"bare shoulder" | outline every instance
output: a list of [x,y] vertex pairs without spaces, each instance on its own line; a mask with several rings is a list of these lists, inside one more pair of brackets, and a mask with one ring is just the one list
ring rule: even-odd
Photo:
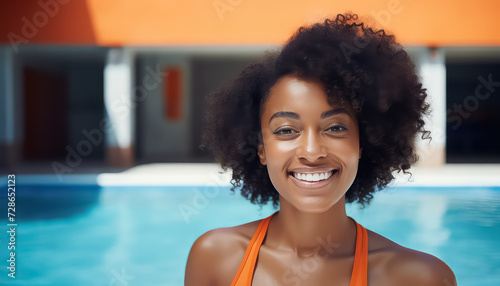
[[369,278],[373,283],[370,285],[405,285],[410,286],[414,285],[445,286],[457,286],[455,275],[448,265],[438,258],[430,254],[404,247],[374,232],[369,231],[369,273]]
[[185,280],[185,285],[229,285],[237,271],[249,243],[260,221],[256,221],[232,227],[222,228],[211,230],[200,236],[194,243],[190,251],[186,267]]

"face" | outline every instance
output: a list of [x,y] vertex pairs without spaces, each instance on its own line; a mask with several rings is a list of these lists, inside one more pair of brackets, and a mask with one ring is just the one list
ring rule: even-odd
[[259,144],[258,154],[263,165],[267,165],[268,172],[272,183],[283,199],[302,212],[309,213],[316,213],[325,212],[342,199],[354,180],[357,172],[360,155],[358,124],[354,112],[351,107],[332,106],[327,103],[327,96],[321,83],[309,80],[301,79],[291,75],[287,75],[278,80],[271,90],[261,116],[261,126],[263,142]]

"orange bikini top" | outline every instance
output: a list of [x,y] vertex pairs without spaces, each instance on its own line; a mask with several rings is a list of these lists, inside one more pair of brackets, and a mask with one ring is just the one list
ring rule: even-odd
[[[261,221],[246,250],[244,257],[235,277],[230,286],[251,286],[254,271],[260,247],[266,235],[269,223],[272,215]],[[354,262],[353,269],[349,286],[367,286],[367,275],[368,253],[368,237],[366,229],[355,221],[356,222],[357,230]]]

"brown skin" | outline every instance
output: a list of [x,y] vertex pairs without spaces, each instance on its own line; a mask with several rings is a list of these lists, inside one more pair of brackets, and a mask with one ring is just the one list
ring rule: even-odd
[[[361,153],[358,127],[355,114],[351,107],[330,106],[322,85],[316,81],[302,79],[289,75],[281,78],[272,88],[261,118],[263,142],[259,145],[258,155],[262,164],[267,165],[270,178],[275,188],[280,194],[280,210],[271,219],[266,237],[260,249],[252,285],[349,285],[355,251],[356,227],[354,221],[345,214],[345,194],[355,178]],[[368,230],[369,243],[368,256],[368,284],[372,286],[411,285],[434,285],[445,286],[456,285],[455,277],[451,269],[443,262],[434,256],[403,247],[373,232]],[[256,221],[244,225],[213,230],[204,234],[194,243],[189,256],[186,270],[185,285],[230,285],[238,269],[248,245],[260,221]],[[297,168],[330,168],[338,170],[333,180],[326,186],[314,189],[307,189],[296,185],[290,175],[290,171]],[[271,117],[279,111],[295,112],[301,118],[275,117],[270,121]],[[336,114],[321,119],[320,114],[332,110],[338,110]]]

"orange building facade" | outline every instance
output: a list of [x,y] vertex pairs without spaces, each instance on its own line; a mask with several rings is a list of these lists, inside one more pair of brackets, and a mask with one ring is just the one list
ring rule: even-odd
[[[447,148],[461,153],[459,136],[449,132],[458,124],[454,119],[473,119],[483,125],[480,114],[492,114],[486,107],[500,105],[497,99],[481,100],[474,96],[474,86],[489,78],[494,82],[500,81],[495,71],[500,65],[500,16],[500,2],[491,0],[465,1],[398,0],[348,1],[315,0],[307,1],[219,0],[200,1],[152,0],[138,1],[126,0],[41,0],[9,2],[0,12],[0,107],[0,160],[7,168],[23,162],[48,160],[55,174],[72,173],[87,161],[106,161],[108,165],[126,167],[140,163],[174,161],[210,161],[199,151],[204,95],[235,75],[247,64],[257,59],[268,49],[279,47],[297,28],[349,11],[356,13],[370,25],[394,34],[415,61],[428,92],[434,112],[428,123],[433,135],[432,145],[420,146],[424,166],[437,166],[454,161],[447,158]],[[472,73],[464,80],[449,76],[468,68]],[[467,94],[456,96],[458,90],[464,90]],[[467,81],[469,86],[458,86]],[[498,139],[484,138],[485,142]],[[167,79],[166,74],[174,75]]]
[[102,1],[98,0],[41,0],[39,1],[10,1],[0,12],[0,42],[7,44],[18,43],[114,46],[215,45],[270,45],[281,44],[301,25],[312,23],[336,14],[351,11],[363,16],[371,16],[378,26],[386,29],[395,34],[400,42],[406,45],[429,46],[500,46],[500,33],[496,32],[500,25],[498,14],[500,2],[492,0],[464,1],[444,0],[440,1],[424,0],[386,0],[338,1],[322,0],[300,1],[233,0],[183,1],[168,0],[164,1],[148,0],[143,1],[123,0]]

